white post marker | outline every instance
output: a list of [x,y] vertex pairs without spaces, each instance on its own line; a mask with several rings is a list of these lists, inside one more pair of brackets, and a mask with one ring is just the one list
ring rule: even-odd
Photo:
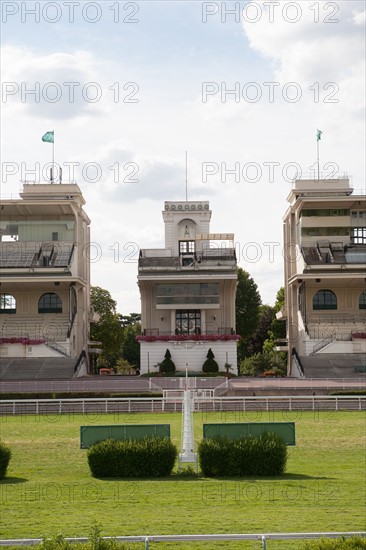
[[186,388],[183,395],[182,412],[182,428],[181,451],[178,460],[178,470],[181,470],[181,463],[194,463],[196,468],[196,473],[198,473],[198,466],[197,453],[195,453],[194,431],[193,416],[193,410],[190,390],[188,388],[188,365],[186,362]]

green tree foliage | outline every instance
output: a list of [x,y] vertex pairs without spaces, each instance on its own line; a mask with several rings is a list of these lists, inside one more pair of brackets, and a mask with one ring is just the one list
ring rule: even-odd
[[237,271],[238,281],[236,295],[236,333],[240,335],[241,339],[238,343],[238,363],[245,357],[254,352],[249,352],[249,347],[254,345],[249,343],[251,338],[256,331],[260,317],[261,298],[256,284],[247,272],[239,267]]
[[281,310],[284,306],[284,289],[282,286],[277,293],[276,297],[276,301],[273,309],[274,313],[273,319],[269,329],[269,339],[274,342],[279,339],[286,337],[286,324],[284,320],[278,320],[275,314]]
[[116,314],[116,307],[117,303],[111,296],[109,291],[97,286],[91,286],[91,306],[95,312],[102,316],[106,316],[110,314]]
[[284,289],[282,286],[277,293],[276,297],[276,301],[273,309],[274,313],[273,319],[269,328],[268,333],[268,337],[265,341],[263,345],[263,352],[268,354],[272,354],[276,353],[278,362],[284,365],[287,363],[287,352],[275,352],[274,349],[278,344],[278,340],[285,339],[286,337],[286,324],[284,320],[278,320],[276,317],[276,313],[281,310],[284,306]]
[[121,350],[122,358],[126,360],[135,368],[140,368],[140,344],[136,341],[136,337],[141,334],[141,323],[136,320],[136,323],[132,323],[125,326],[123,330],[123,336]]
[[247,338],[240,341],[238,345],[238,356],[239,362],[245,358],[254,354],[262,352],[264,343],[268,338],[269,331],[274,318],[275,317],[274,308],[268,305],[261,305],[259,308],[259,317],[256,330]]
[[125,328],[132,325],[140,324],[141,322],[141,314],[137,313],[131,313],[128,315],[119,315],[119,320],[122,327]]
[[249,338],[255,330],[257,326],[260,312],[259,308],[261,304],[261,298],[256,284],[247,271],[239,267],[237,271],[238,281],[236,295],[236,333],[240,335],[243,339]]
[[130,375],[135,373],[134,368],[126,359],[120,358],[119,359],[118,358],[114,367],[115,373],[122,375]]
[[276,376],[286,376],[286,361],[282,356],[283,354],[276,353],[275,351],[268,351],[270,352],[257,353],[250,357],[247,357],[240,362],[239,367],[240,376],[257,376],[265,374]]
[[121,348],[123,337],[123,330],[120,324],[118,315],[116,312],[116,301],[113,299],[108,291],[100,287],[91,287],[91,307],[100,317],[99,321],[91,325],[90,335],[92,340],[101,342],[103,351],[101,355],[101,362],[105,365],[113,367],[118,359],[121,355]]

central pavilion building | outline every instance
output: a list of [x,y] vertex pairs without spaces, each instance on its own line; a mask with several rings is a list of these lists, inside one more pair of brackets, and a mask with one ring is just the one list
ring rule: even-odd
[[233,234],[210,233],[211,212],[208,201],[166,201],[163,213],[165,228],[165,247],[161,249],[141,249],[138,267],[138,281],[141,297],[142,335],[139,339],[141,346],[141,374],[155,371],[154,367],[163,360],[166,349],[169,349],[177,370],[200,371],[210,347],[214,354],[220,370],[224,370],[225,362],[235,368],[237,361],[236,345],[239,337],[235,333],[235,299],[237,280],[237,267]]

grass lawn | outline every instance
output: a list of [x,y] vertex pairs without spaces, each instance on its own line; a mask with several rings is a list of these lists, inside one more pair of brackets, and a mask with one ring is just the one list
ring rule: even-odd
[[[286,474],[280,478],[184,478],[173,475],[170,479],[154,480],[102,480],[91,478],[86,457],[87,451],[79,448],[79,425],[138,423],[170,423],[173,441],[180,447],[181,415],[177,413],[155,414],[112,414],[4,417],[0,423],[1,437],[11,448],[12,454],[7,477],[0,485],[1,505],[0,538],[24,538],[61,533],[65,536],[86,536],[95,520],[102,525],[103,534],[108,536],[151,534],[297,532],[326,531],[360,531],[365,529],[365,414],[361,412],[344,412],[244,413],[239,411],[223,413],[194,413],[195,437],[200,440],[203,422],[295,421],[297,445],[290,448]],[[151,548],[226,548],[230,550],[242,548],[261,549],[260,541],[241,542],[162,544]],[[267,550],[301,548],[300,541],[278,542],[267,542]]]

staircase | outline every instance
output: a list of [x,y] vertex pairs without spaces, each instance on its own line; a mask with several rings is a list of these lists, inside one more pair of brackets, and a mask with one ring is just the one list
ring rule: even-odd
[[46,379],[68,379],[73,378],[74,372],[75,358],[54,357],[34,358],[12,358],[0,357],[0,380],[23,380]]

